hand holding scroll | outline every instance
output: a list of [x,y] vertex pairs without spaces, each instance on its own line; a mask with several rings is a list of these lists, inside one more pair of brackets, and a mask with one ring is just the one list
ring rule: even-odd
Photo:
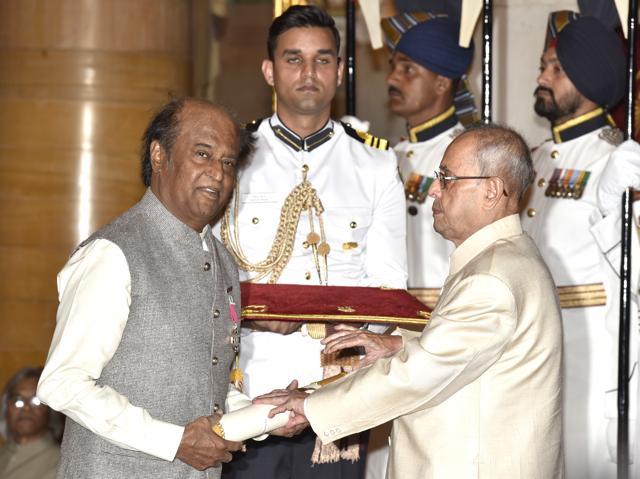
[[295,379],[286,389],[278,389],[264,395],[258,397],[253,400],[253,404],[267,404],[275,406],[269,413],[270,418],[282,413],[289,411],[290,413],[288,422],[283,426],[272,431],[270,434],[287,437],[291,437],[298,434],[304,430],[309,424],[304,414],[304,401],[309,394],[302,390],[298,389],[298,384]]
[[220,414],[216,414],[208,417],[200,417],[186,425],[181,442],[176,454],[176,458],[182,461],[200,471],[216,466],[223,462],[229,462],[232,458],[231,452],[240,450],[242,443],[234,441],[228,441],[220,437],[213,432],[212,428],[221,418]]

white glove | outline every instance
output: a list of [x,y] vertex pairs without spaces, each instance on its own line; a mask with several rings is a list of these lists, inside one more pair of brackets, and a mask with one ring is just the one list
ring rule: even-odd
[[628,140],[623,143],[613,151],[601,176],[597,191],[597,198],[599,209],[603,216],[606,216],[612,212],[621,208],[621,201],[622,195],[627,187],[632,187],[636,189],[640,189],[640,146],[636,141]]

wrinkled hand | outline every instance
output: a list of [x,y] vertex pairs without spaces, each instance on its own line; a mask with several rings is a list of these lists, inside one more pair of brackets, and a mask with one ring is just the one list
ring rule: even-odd
[[285,335],[290,334],[300,329],[302,323],[297,321],[243,321],[243,326],[248,326],[258,331],[265,331],[277,333]]
[[219,422],[220,414],[216,414],[208,417],[199,417],[194,421],[186,425],[180,445],[176,454],[177,458],[196,469],[201,471],[218,465],[222,462],[229,462],[232,458],[230,451],[236,451],[242,448],[242,443],[223,439],[212,431],[212,426]]
[[294,380],[284,389],[275,390],[270,393],[256,397],[252,402],[256,404],[268,404],[277,406],[268,413],[270,418],[279,413],[290,411],[290,415],[288,423],[284,426],[270,432],[269,434],[286,437],[291,437],[297,435],[310,425],[304,414],[304,401],[309,394],[298,389],[298,382]]
[[373,363],[378,359],[391,356],[402,348],[402,337],[385,334],[378,334],[346,325],[341,325],[336,326],[337,332],[323,339],[321,343],[325,345],[324,354],[330,354],[343,349],[354,347],[363,347],[365,351],[365,355],[357,364],[356,369],[368,366]]

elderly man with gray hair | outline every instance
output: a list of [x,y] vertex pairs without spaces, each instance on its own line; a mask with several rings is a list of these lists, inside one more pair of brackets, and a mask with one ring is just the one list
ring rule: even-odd
[[393,419],[388,478],[537,478],[544,479],[564,477],[563,467],[560,375],[562,342],[559,306],[552,278],[533,241],[521,229],[517,206],[534,175],[528,147],[518,134],[506,128],[490,125],[467,131],[456,138],[447,149],[428,193],[433,197],[434,229],[456,246],[450,258],[450,271],[428,326],[420,333],[400,330],[400,335],[378,335],[346,327],[324,340],[326,353],[354,346],[366,348],[361,369],[309,395],[297,390],[276,390],[257,401],[279,405],[271,412],[294,411],[290,425],[308,422],[322,440],[329,442]]

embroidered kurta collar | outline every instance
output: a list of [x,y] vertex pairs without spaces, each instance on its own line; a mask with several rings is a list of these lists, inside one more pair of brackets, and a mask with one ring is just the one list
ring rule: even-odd
[[452,105],[451,107],[442,113],[421,124],[411,127],[407,127],[410,143],[423,142],[431,139],[453,127],[459,122],[456,113],[455,106]]
[[567,121],[559,125],[552,126],[552,130],[553,140],[556,144],[572,140],[600,128],[607,126],[615,127],[615,124],[610,116],[600,107],[587,113]]
[[480,229],[468,238],[454,250],[450,257],[450,276],[461,270],[465,265],[480,253],[498,240],[522,234],[522,229],[518,213],[503,218],[488,225]]
[[288,146],[296,151],[305,151],[309,152],[323,144],[333,137],[334,133],[333,123],[330,119],[325,126],[317,132],[310,135],[305,138],[301,138],[297,134],[290,130],[275,116],[269,119],[269,124],[275,135],[279,139]]

